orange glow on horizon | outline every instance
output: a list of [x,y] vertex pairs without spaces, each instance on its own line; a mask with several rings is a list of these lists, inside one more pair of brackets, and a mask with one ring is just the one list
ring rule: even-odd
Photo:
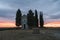
[[15,24],[15,22],[11,21],[7,21],[9,20],[5,21],[7,20],[0,20],[0,28],[11,28],[16,27]]
[[5,28],[5,27],[9,28],[12,27],[16,27],[14,23],[0,23],[0,28]]
[[60,22],[51,22],[44,25],[46,27],[60,27]]
[[[15,24],[15,22],[6,20],[0,20],[0,28],[11,28],[16,27]],[[53,22],[49,22],[44,25],[46,27],[60,27],[60,21],[57,21]]]
[[0,23],[0,27],[15,27],[15,24],[13,23]]

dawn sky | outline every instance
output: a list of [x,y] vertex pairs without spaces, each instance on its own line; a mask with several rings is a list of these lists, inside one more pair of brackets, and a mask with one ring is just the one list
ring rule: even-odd
[[1,22],[0,23],[4,21],[11,22],[9,21],[14,22],[17,9],[19,8],[22,12],[22,14],[27,14],[29,9],[32,9],[34,11],[36,8],[38,11],[38,15],[40,11],[43,11],[45,23],[46,21],[50,22],[55,21],[59,21],[60,19],[60,0],[0,0],[0,20]]

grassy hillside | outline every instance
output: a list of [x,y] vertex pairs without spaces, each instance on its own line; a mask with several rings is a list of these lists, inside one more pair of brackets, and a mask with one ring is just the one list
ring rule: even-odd
[[20,30],[22,29],[10,30],[0,31],[0,40],[60,40],[58,37],[59,36],[54,34],[57,33],[59,33],[58,29],[50,29],[46,28],[48,29],[40,29],[40,34],[32,34],[33,30]]

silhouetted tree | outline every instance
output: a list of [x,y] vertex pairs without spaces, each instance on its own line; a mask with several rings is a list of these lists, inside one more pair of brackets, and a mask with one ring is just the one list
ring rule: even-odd
[[21,18],[22,14],[20,9],[18,9],[16,15],[16,26],[18,26],[18,28],[21,24]]
[[30,11],[29,9],[27,16],[27,23],[30,29],[34,26],[34,14],[31,9]]
[[35,26],[38,27],[38,17],[37,10],[35,10]]
[[44,23],[43,16],[43,12],[40,12],[40,27],[43,28]]

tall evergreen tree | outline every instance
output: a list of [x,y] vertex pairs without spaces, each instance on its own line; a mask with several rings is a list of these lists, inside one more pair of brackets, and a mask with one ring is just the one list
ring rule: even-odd
[[38,27],[38,17],[37,10],[35,10],[35,26]]
[[43,12],[40,12],[40,27],[43,28],[44,23],[43,16]]
[[18,28],[21,24],[21,18],[22,14],[20,9],[18,9],[16,15],[16,26],[18,26]]
[[27,23],[30,29],[32,28],[34,24],[33,25],[34,19],[34,14],[31,9],[30,11],[29,9],[27,16]]

